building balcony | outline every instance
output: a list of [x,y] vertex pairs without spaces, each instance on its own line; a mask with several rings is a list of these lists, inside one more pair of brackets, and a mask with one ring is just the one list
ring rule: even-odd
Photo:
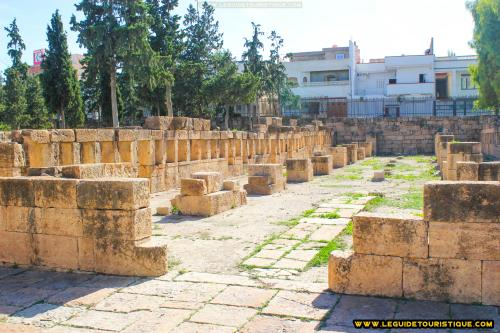
[[403,83],[391,84],[387,85],[386,90],[386,96],[412,95],[435,95],[435,83],[433,82],[431,83]]
[[292,88],[293,93],[303,98],[327,97],[336,98],[344,98],[348,96],[350,92],[350,86],[349,81],[325,81],[321,82],[313,82],[303,83],[299,86]]

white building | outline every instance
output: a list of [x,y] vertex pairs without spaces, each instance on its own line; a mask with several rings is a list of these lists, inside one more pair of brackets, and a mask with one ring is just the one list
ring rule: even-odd
[[349,47],[338,47],[326,48],[321,51],[310,52],[292,53],[291,60],[285,63],[288,79],[298,85],[292,91],[303,98],[346,98],[357,99],[362,98],[403,97],[425,97],[443,99],[461,97],[473,97],[479,93],[472,83],[468,69],[471,64],[477,63],[477,56],[466,56],[436,57],[433,53],[433,46],[422,55],[388,56],[382,59],[374,59],[367,63],[361,63],[359,47],[351,41]]

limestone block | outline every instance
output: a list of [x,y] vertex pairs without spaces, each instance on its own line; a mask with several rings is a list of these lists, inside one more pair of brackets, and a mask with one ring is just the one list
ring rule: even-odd
[[192,118],[184,117],[174,117],[172,120],[172,125],[175,130],[193,130],[193,123]]
[[196,172],[191,175],[192,178],[197,179],[203,179],[205,182],[208,194],[209,193],[213,193],[222,190],[223,181],[223,177],[221,173],[217,172]]
[[241,184],[237,181],[228,180],[223,182],[223,190],[232,191],[238,191],[241,189],[240,185]]
[[78,269],[82,271],[95,271],[95,240],[91,238],[78,237],[77,241],[78,247]]
[[278,164],[250,164],[247,166],[248,176],[269,176],[271,179],[271,183],[276,183],[278,180],[283,178],[283,169],[282,165]]
[[26,164],[23,147],[20,144],[11,142],[2,142],[0,145],[0,168],[24,167]]
[[138,157],[138,161],[140,165],[145,165],[149,166],[151,165],[155,165],[155,142],[152,140],[147,140],[143,141],[138,141],[137,146]]
[[33,179],[28,177],[19,177],[17,178],[0,178],[0,205],[7,206],[14,206],[35,207],[35,197],[34,192]]
[[472,162],[479,163],[483,162],[483,154],[465,154],[464,157],[464,161],[468,161]]
[[156,215],[161,216],[167,216],[171,215],[171,207],[167,206],[156,207]]
[[333,169],[333,159],[331,155],[326,155],[324,156],[315,156],[311,157],[311,161],[313,166],[313,171],[314,175],[328,175],[330,174],[332,169]]
[[19,177],[22,175],[24,168],[13,167],[5,168],[0,167],[0,177]]
[[117,141],[122,142],[132,142],[138,139],[138,131],[135,129],[116,129],[115,132]]
[[36,234],[33,237],[33,245],[36,250],[34,254],[33,264],[41,266],[47,266],[53,268],[78,269],[78,239],[74,237],[52,235]]
[[144,128],[154,130],[169,130],[173,129],[172,127],[172,123],[173,117],[161,116],[153,116],[152,117],[148,117],[145,121]]
[[373,182],[380,182],[385,180],[385,171],[374,171],[374,173],[372,179]]
[[53,177],[40,177],[33,180],[33,184],[35,199],[35,206],[49,208],[49,207],[62,208],[77,208],[77,190],[78,180]]
[[330,152],[332,156],[333,160],[333,168],[340,168],[346,166],[348,163],[347,147],[330,147]]
[[405,258],[403,264],[403,294],[405,298],[410,298],[420,300],[443,301],[457,303],[481,303],[481,261],[477,260],[445,259],[430,258],[426,259],[413,259]]
[[0,230],[0,262],[5,262],[14,264],[27,265],[31,263],[32,252],[31,241],[30,235],[28,233],[16,232],[8,232]]
[[478,181],[479,179],[479,165],[478,163],[470,162],[458,162],[457,165],[457,180],[462,181]]
[[363,295],[393,297],[402,297],[402,276],[403,262],[402,258],[397,257],[359,254],[348,251],[333,251],[329,256],[328,279],[329,289],[336,293],[341,293]]
[[75,131],[72,129],[54,129],[50,130],[50,141],[53,142],[63,142],[67,143],[74,142],[76,139]]
[[0,231],[21,232],[27,233],[33,230],[35,226],[35,212],[33,207],[4,206],[0,206]]
[[79,164],[81,159],[80,157],[81,155],[80,143],[74,142],[62,142],[58,145],[60,146],[59,163],[61,165],[66,165]]
[[453,223],[443,222],[429,222],[429,253],[430,257],[437,258],[478,259],[479,260],[500,260],[500,223],[473,223],[467,222],[463,223],[457,222]]
[[140,128],[139,127],[136,131],[137,141],[147,141],[152,140],[152,130]]
[[447,153],[450,154],[466,153],[467,154],[481,154],[481,143],[479,142],[449,142],[447,147],[448,147]]
[[82,210],[83,237],[101,239],[107,238],[112,243],[111,239],[130,240],[132,241],[139,240],[149,237],[152,231],[151,212],[150,207],[141,209],[128,211],[120,210],[94,210],[86,209]]
[[119,141],[118,144],[118,149],[120,157],[121,162],[128,162],[133,164],[137,164],[138,163],[137,158],[138,154],[137,149],[137,142],[135,141]]
[[235,198],[232,191],[221,191],[212,193],[202,196],[185,196],[179,195],[172,201],[172,205],[177,207],[183,215],[204,216],[212,216],[230,209],[234,207],[235,203]]
[[26,144],[45,144],[50,143],[50,132],[46,130],[34,130],[28,129],[26,130],[22,130],[21,135],[22,135],[23,143]]
[[289,159],[286,161],[287,171],[287,182],[307,182],[313,180],[313,171],[312,164],[310,159]]
[[101,159],[101,150],[99,142],[81,142],[80,147],[81,159],[81,163],[100,163]]
[[484,181],[500,181],[500,162],[482,162],[484,163],[479,163],[479,170],[478,172],[479,176],[479,180]]
[[91,179],[81,180],[77,188],[77,200],[79,208],[94,209],[134,210],[149,207],[149,181],[146,179],[139,179],[106,178],[102,179]]
[[202,179],[183,178],[182,180],[181,178],[181,195],[198,196],[206,195],[208,193],[207,190],[206,182]]
[[118,145],[116,141],[104,141],[100,143],[101,156],[100,161],[103,163],[115,163],[120,161],[120,157],[118,149]]
[[82,222],[82,211],[79,209],[69,208],[71,209],[61,208],[34,208],[34,228],[31,228],[30,232],[32,233],[52,235],[67,236],[79,237],[83,235]]
[[256,186],[267,186],[271,184],[272,184],[272,180],[270,176],[249,176],[248,179],[248,184]]
[[482,261],[482,304],[500,306],[500,261]]
[[63,177],[67,178],[82,179],[90,178],[119,177],[134,178],[138,177],[138,168],[129,163],[98,163],[94,164],[82,164],[62,166],[61,170]]
[[141,241],[124,241],[111,243],[105,239],[102,240],[98,239],[95,243],[95,271],[100,273],[120,275],[151,276],[159,276],[167,273],[167,246],[159,240],[155,240],[149,239]]
[[483,222],[496,223],[500,222],[500,182],[464,182],[438,181],[426,183],[424,187],[424,217],[426,221],[441,222]]
[[361,147],[360,147],[356,149],[357,159],[358,161],[361,160],[365,159],[366,155],[366,153],[365,148]]
[[97,133],[98,129],[75,129],[75,133],[76,141],[79,142],[94,142],[98,141],[97,139],[98,135]]
[[423,219],[407,216],[395,217],[374,213],[362,212],[353,217],[353,247],[356,253],[363,254],[383,255],[403,257],[428,258],[427,232],[428,228],[427,224]]
[[34,142],[24,146],[25,148],[27,158],[27,162],[26,164],[32,167],[45,167],[54,166],[58,164],[59,158],[59,144],[43,143],[34,143]]

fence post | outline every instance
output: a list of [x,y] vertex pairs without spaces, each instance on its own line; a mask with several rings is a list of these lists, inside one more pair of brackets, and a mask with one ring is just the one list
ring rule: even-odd
[[453,116],[456,116],[457,114],[456,105],[457,107],[456,102],[456,101],[457,100],[453,99]]
[[437,112],[436,108],[437,104],[436,106],[437,103],[435,99],[433,102],[433,109],[432,113],[433,111],[433,116],[437,116]]

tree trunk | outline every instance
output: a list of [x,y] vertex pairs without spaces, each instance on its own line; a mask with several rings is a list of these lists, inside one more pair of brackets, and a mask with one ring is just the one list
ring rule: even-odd
[[224,122],[224,129],[227,130],[229,129],[229,117],[230,109],[225,107],[224,106],[225,111]]
[[110,79],[111,99],[112,115],[113,127],[118,129],[119,125],[118,111],[117,98],[117,88],[116,71],[116,67],[114,63],[112,63],[110,69]]
[[165,107],[167,111],[167,116],[172,117],[173,117],[173,111],[171,95],[171,87],[170,83],[167,83],[165,93]]
[[66,127],[65,114],[63,102],[61,102],[60,109],[60,127],[63,129],[67,128]]

